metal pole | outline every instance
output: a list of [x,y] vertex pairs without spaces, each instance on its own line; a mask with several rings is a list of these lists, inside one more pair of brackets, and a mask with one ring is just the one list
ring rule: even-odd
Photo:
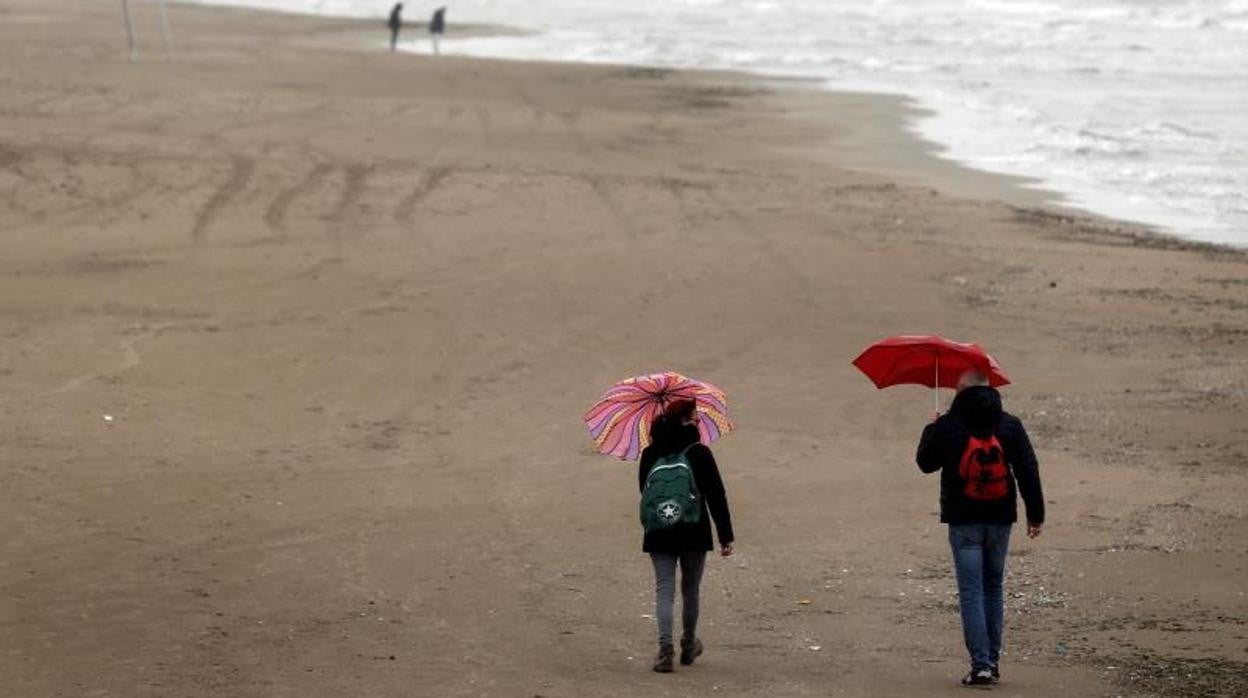
[[933,392],[934,396],[934,406],[936,415],[939,415],[939,370],[939,354],[937,352],[935,362],[935,379]]
[[126,26],[129,49],[129,56],[132,61],[138,56],[137,38],[130,9],[129,0],[122,0],[124,18]]
[[158,0],[158,5],[162,36],[162,43],[167,57],[171,57],[172,53],[172,41],[167,16],[165,0]]

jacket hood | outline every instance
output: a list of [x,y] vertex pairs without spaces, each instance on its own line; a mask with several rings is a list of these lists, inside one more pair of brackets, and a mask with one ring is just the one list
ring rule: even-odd
[[971,386],[958,393],[950,408],[949,413],[963,424],[969,432],[978,438],[986,438],[995,432],[1001,420],[1003,412],[1000,394],[996,389],[985,386]]

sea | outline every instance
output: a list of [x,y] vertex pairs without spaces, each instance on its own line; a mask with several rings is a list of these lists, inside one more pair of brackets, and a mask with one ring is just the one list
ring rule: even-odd
[[[920,107],[909,128],[931,143],[940,156],[978,169],[1026,177],[1038,188],[1058,193],[1060,203],[1106,216],[1149,224],[1178,237],[1248,248],[1248,0],[595,0],[437,0],[405,3],[405,20],[425,23],[435,6],[446,5],[449,31],[442,53],[498,58],[632,64],[657,67],[735,69],[766,75],[811,78],[830,89],[906,95]],[[387,45],[382,21],[393,4],[387,0],[195,0],[204,4],[230,5],[309,14],[379,18],[378,47]],[[454,40],[455,22],[505,25],[528,31],[516,36]],[[417,34],[401,44],[406,51],[430,52],[430,44]]]

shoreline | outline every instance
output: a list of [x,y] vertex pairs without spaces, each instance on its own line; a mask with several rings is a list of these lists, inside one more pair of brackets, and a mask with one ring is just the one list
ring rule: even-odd
[[[678,690],[694,698],[752,694],[812,698],[840,685],[847,696],[960,696],[964,666],[945,528],[937,522],[937,482],[916,472],[913,445],[931,413],[931,392],[912,386],[878,391],[848,362],[869,343],[889,334],[934,332],[987,347],[1015,382],[1003,392],[1009,410],[1024,422],[1039,456],[1050,515],[1043,538],[1011,541],[1006,680],[1010,692],[1073,698],[1246,691],[1243,573],[1248,572],[1248,330],[1244,253],[1157,239],[1140,227],[931,188],[907,163],[929,157],[892,129],[905,104],[727,73],[402,56],[349,46],[360,27],[293,15],[170,5],[177,54],[127,62],[118,8],[84,0],[12,0],[10,7],[46,21],[0,24],[0,236],[0,408],[0,504],[14,524],[0,532],[10,646],[0,665],[14,694],[109,693],[166,698],[466,695],[632,696]],[[674,678],[653,674],[652,569],[638,547],[635,468],[594,453],[579,415],[616,379],[656,369],[674,369],[724,387],[736,430],[714,444],[740,536],[733,559],[708,561],[702,625],[708,653]],[[867,171],[873,149],[897,151]],[[146,13],[141,36],[159,39]]]
[[[839,165],[935,188],[958,197],[998,199],[1021,208],[1040,208],[1117,228],[1136,228],[1155,236],[1187,240],[1146,223],[1109,217],[1063,204],[1061,192],[1035,186],[1037,179],[989,171],[939,154],[940,144],[924,137],[912,128],[927,111],[912,97],[902,94],[851,91],[828,88],[821,79],[708,68],[675,68],[624,63],[530,60],[503,57],[447,54],[444,58],[488,63],[498,61],[527,65],[563,65],[622,70],[653,71],[657,74],[677,72],[717,79],[727,78],[769,89],[791,91],[796,94],[791,106],[800,117],[827,122],[832,119],[831,113],[820,113],[815,105],[820,95],[830,96],[828,110],[851,124],[847,127],[838,119],[836,127],[849,129],[832,147]],[[187,7],[205,7],[219,10],[295,16],[340,24],[344,26],[327,28],[326,33],[341,33],[354,50],[374,51],[385,44],[372,19],[252,8],[227,5],[186,3]],[[455,31],[443,40],[450,44],[459,39],[532,35],[530,31],[516,27],[482,24],[455,24]],[[428,52],[399,50],[402,54],[428,58]],[[428,38],[423,36],[408,43],[424,43]]]
[[[1183,233],[1180,226],[1136,220],[1126,215],[1102,214],[1074,203],[1075,193],[1068,194],[1044,185],[1042,177],[1007,173],[979,167],[971,162],[941,155],[944,145],[923,135],[918,128],[920,120],[934,113],[917,98],[900,92],[877,92],[846,90],[827,85],[822,79],[743,70],[690,67],[669,67],[638,64],[638,68],[739,76],[743,80],[766,85],[804,85],[804,89],[844,96],[836,105],[840,109],[862,109],[865,118],[879,118],[886,111],[885,124],[864,123],[856,127],[855,136],[868,139],[865,147],[842,140],[840,154],[850,156],[863,171],[881,173],[908,181],[924,184],[963,198],[994,198],[1025,209],[1044,208],[1067,218],[1074,217],[1126,236],[1168,238],[1178,245],[1206,246],[1248,253],[1248,243],[1214,242]],[[500,25],[457,24],[447,40],[534,35],[532,30]],[[190,7],[218,7],[228,10],[265,12],[372,26],[376,21],[354,17],[239,7],[231,5],[196,5]],[[628,67],[634,64],[600,61],[590,62],[534,60],[475,54],[448,54],[460,58],[537,64],[541,63]],[[897,146],[903,138],[913,141],[913,145]],[[876,101],[891,102],[887,110]],[[412,25],[418,30],[422,26],[418,21]],[[421,56],[420,50],[406,52]],[[1142,229],[1134,234],[1127,229]],[[422,43],[423,38],[409,43]]]

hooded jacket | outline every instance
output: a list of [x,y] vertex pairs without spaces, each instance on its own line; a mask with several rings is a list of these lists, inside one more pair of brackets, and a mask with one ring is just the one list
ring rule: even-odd
[[642,552],[678,554],[685,552],[709,551],[714,549],[711,527],[712,518],[721,545],[733,542],[734,538],[725,489],[712,452],[707,446],[699,443],[699,434],[696,426],[668,423],[660,419],[651,430],[652,444],[642,452],[639,463],[638,476],[639,490],[643,490],[650,471],[659,458],[679,452],[689,446],[687,456],[700,497],[701,519],[697,524],[680,523],[668,529],[645,533]]
[[[1019,419],[1003,410],[999,391],[985,386],[971,386],[959,392],[947,413],[925,427],[916,454],[917,465],[925,473],[941,472],[940,507],[940,522],[952,524],[980,523],[1007,524],[1017,521],[1017,498],[1021,493],[1028,523],[1043,523],[1045,518],[1044,502],[1037,461],[1025,429]],[[984,439],[995,434],[1001,444],[1011,476],[1007,478],[1008,495],[1000,500],[986,502],[969,499],[963,493],[964,482],[959,474],[961,457],[971,435]]]

